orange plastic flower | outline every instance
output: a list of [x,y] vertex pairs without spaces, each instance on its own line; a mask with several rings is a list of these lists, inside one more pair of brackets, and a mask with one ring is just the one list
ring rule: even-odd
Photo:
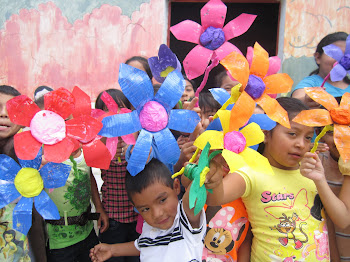
[[293,120],[294,122],[309,126],[324,126],[334,124],[334,141],[337,148],[340,154],[345,161],[350,160],[350,93],[344,93],[339,106],[335,98],[319,87],[309,87],[304,89],[307,95],[315,101],[325,107],[327,109],[319,109],[305,110],[299,113]]
[[[242,93],[233,109],[232,107],[231,121],[240,127],[246,123],[253,113],[256,103],[260,106],[271,119],[290,129],[289,117],[287,113],[279,104],[275,99],[271,98],[268,94],[275,94],[289,92],[291,89],[293,81],[287,74],[283,73],[266,76],[269,68],[269,54],[257,43],[255,43],[253,58],[250,69],[247,59],[242,55],[234,51],[219,62],[230,72],[231,76],[242,84]],[[244,116],[237,117],[237,113],[243,110],[245,111]]]

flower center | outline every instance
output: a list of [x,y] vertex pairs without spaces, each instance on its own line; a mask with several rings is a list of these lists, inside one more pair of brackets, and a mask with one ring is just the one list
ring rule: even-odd
[[339,64],[343,66],[345,70],[350,70],[350,54],[347,54],[345,55],[340,59]]
[[31,133],[38,141],[44,144],[51,145],[55,144],[63,140],[66,136],[66,127],[64,119],[59,115],[51,111],[46,110],[42,110],[35,114],[35,115],[31,121],[30,125]]
[[157,132],[163,129],[167,126],[168,122],[168,115],[165,109],[162,105],[155,101],[148,101],[144,106],[140,113],[139,118],[140,118],[141,126],[145,129],[152,132]]
[[257,99],[261,97],[264,92],[266,87],[264,82],[263,81],[260,77],[254,75],[250,75],[248,81],[246,88],[244,89],[253,99]]
[[330,110],[330,114],[333,121],[338,124],[345,125],[349,125],[350,123],[350,111],[349,109],[339,108],[334,108]]
[[244,136],[244,135],[237,131],[227,132],[224,138],[224,148],[238,154],[242,152],[245,148],[246,146],[246,140]]
[[215,50],[225,43],[225,35],[222,29],[210,26],[201,34],[200,39],[200,43],[206,48],[211,50]]
[[31,168],[22,168],[17,174],[14,181],[15,186],[18,192],[23,196],[28,198],[37,196],[40,194],[44,187],[42,178],[38,170]]
[[175,68],[170,66],[168,66],[165,70],[160,73],[160,76],[165,78],[165,76],[166,78],[168,74],[175,70]]

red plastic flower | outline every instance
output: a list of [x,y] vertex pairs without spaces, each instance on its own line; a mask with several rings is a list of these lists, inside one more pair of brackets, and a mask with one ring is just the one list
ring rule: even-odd
[[44,102],[45,110],[41,110],[31,99],[24,95],[18,96],[12,99],[7,102],[7,110],[11,121],[18,125],[30,127],[30,130],[16,134],[14,138],[14,145],[15,151],[18,157],[25,160],[30,160],[36,157],[41,146],[44,145],[44,155],[46,160],[51,162],[60,163],[68,159],[74,149],[79,147],[79,141],[89,141],[94,138],[102,127],[102,124],[91,117],[83,116],[66,121],[65,120],[73,113],[75,105],[75,100],[72,94],[64,88],[60,88],[45,95]]

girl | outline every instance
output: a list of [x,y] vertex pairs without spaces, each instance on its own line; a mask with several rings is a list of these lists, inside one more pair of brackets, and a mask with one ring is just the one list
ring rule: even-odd
[[[320,207],[320,202],[317,196],[316,188],[312,181],[307,179],[300,174],[299,163],[305,153],[309,151],[314,129],[291,121],[291,129],[278,124],[270,131],[266,131],[263,153],[270,163],[275,174],[274,176],[265,174],[263,170],[257,173],[246,167],[241,169],[235,173],[230,173],[223,178],[223,183],[215,189],[213,194],[208,194],[207,205],[221,205],[241,197],[245,205],[252,228],[253,238],[251,250],[251,261],[329,261],[328,236],[323,214]],[[288,113],[290,119],[303,110],[308,108],[297,99],[284,97],[276,99]],[[221,167],[215,172],[223,172]]]

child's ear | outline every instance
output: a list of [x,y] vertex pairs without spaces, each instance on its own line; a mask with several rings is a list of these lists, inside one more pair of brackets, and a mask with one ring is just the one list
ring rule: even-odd
[[267,137],[270,133],[270,131],[264,130],[262,130],[264,134],[264,139],[263,143],[266,143],[267,141],[266,137],[267,139]]
[[315,60],[318,66],[320,63],[320,59],[322,55],[320,53],[316,52],[315,51],[314,56]]
[[173,191],[174,189],[177,195],[180,193],[181,189],[181,187],[180,182],[178,178],[175,178],[173,184]]

